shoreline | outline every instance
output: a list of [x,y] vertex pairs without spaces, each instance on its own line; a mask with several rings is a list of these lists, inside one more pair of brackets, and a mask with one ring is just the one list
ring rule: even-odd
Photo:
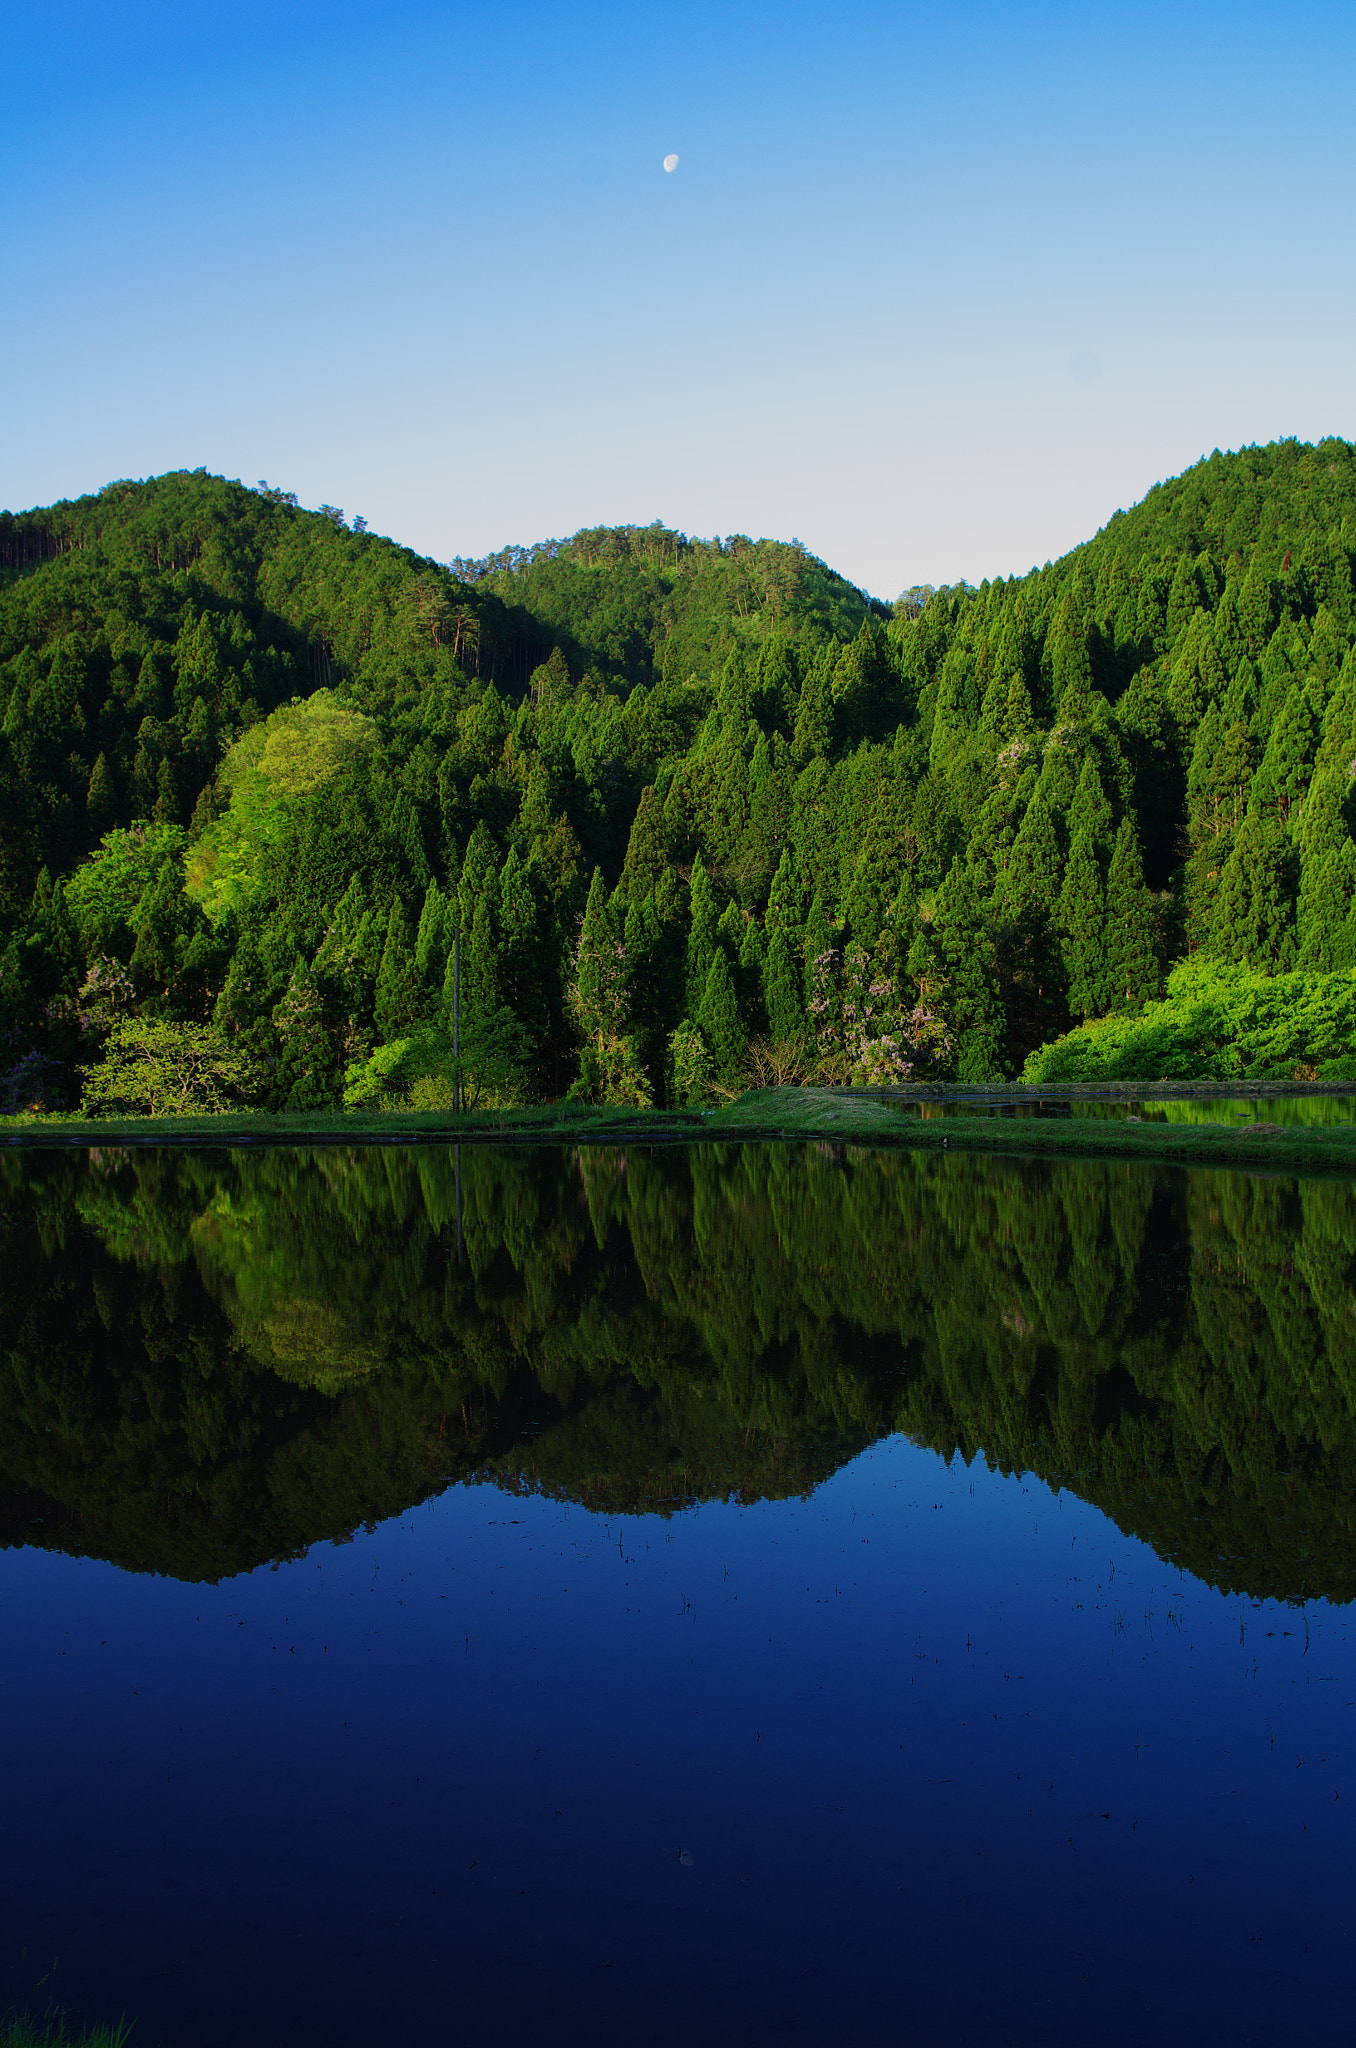
[[23,1150],[415,1146],[563,1144],[594,1147],[705,1143],[812,1142],[931,1151],[962,1151],[1033,1157],[1122,1159],[1333,1175],[1356,1174],[1356,1125],[1134,1123],[1091,1118],[918,1117],[907,1113],[909,1104],[926,1101],[988,1108],[1042,1101],[1264,1099],[1353,1092],[1341,1084],[1156,1084],[1069,1085],[1061,1089],[1009,1087],[979,1088],[927,1084],[916,1089],[869,1090],[790,1088],[754,1090],[719,1110],[631,1110],[562,1103],[524,1110],[468,1112],[455,1122],[444,1113],[358,1115],[338,1112],[297,1115],[244,1112],[227,1116],[90,1119],[63,1116],[0,1125],[0,1147]]

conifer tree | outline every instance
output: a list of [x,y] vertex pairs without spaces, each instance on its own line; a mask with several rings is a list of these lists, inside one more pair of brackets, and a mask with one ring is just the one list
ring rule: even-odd
[[803,767],[814,759],[829,754],[833,725],[833,702],[830,661],[822,652],[815,660],[802,686],[796,716],[793,745],[796,758]]
[[718,947],[713,953],[705,986],[695,1021],[710,1055],[715,1079],[725,1087],[734,1088],[740,1084],[744,1067],[746,1040],[730,967],[724,950]]
[[291,1110],[315,1110],[333,1107],[341,1100],[343,1079],[319,978],[308,964],[298,959],[290,976],[288,987],[272,1018],[278,1046],[273,1088],[281,1107]]
[[763,1000],[763,984],[766,965],[766,946],[762,930],[755,918],[749,918],[744,925],[739,947],[735,977],[740,1011],[746,1038],[760,1038],[766,1035],[768,1022]]
[[489,894],[481,894],[476,901],[468,942],[464,940],[462,958],[462,986],[463,1016],[471,1026],[486,1027],[504,1006],[500,951],[497,941]]
[[579,1091],[594,1100],[643,1104],[651,1099],[650,1085],[628,1011],[628,964],[623,931],[618,928],[620,896],[609,898],[600,868],[595,867],[576,949],[568,1004],[581,1042]]
[[1070,853],[1079,836],[1086,836],[1099,860],[1109,856],[1112,839],[1112,809],[1106,797],[1095,756],[1090,752],[1084,759],[1068,818]]
[[1118,829],[1106,885],[1106,910],[1103,973],[1103,987],[1109,1008],[1132,1008],[1157,996],[1159,983],[1152,901],[1144,881],[1138,837],[1131,816],[1124,817]]
[[714,896],[704,863],[699,854],[693,864],[690,885],[690,918],[685,971],[687,1015],[694,1020],[703,997],[712,957],[718,945],[717,930],[719,918]]
[[1184,553],[1179,556],[1168,595],[1166,610],[1166,634],[1169,647],[1175,649],[1182,636],[1191,625],[1201,603],[1201,592],[1194,565],[1190,557]]
[[498,899],[499,957],[498,967],[500,995],[522,1025],[534,1050],[539,1049],[547,1028],[548,965],[541,942],[538,906],[529,875],[515,848],[511,848],[499,876]]
[[806,1031],[806,1018],[799,966],[792,949],[785,926],[773,926],[768,943],[764,974],[764,1002],[773,1044],[789,1044],[804,1038]]
[[90,776],[86,798],[87,839],[91,845],[96,845],[116,823],[117,802],[113,778],[104,753],[100,750]]
[[952,866],[938,899],[934,929],[944,982],[941,1009],[954,1044],[956,1079],[965,1082],[985,1082],[1004,1078],[1004,1025],[992,944],[972,882],[958,858]]
[[1104,944],[1106,908],[1102,875],[1092,831],[1086,825],[1073,837],[1061,891],[1058,920],[1061,940],[1069,1009],[1080,1018],[1102,1015],[1107,1008]]
[[447,945],[444,933],[447,904],[435,879],[430,882],[425,892],[415,944],[415,973],[421,989],[431,996],[441,989],[446,969]]
[[403,905],[398,897],[392,901],[387,923],[386,935],[376,982],[374,1006],[374,1022],[380,1042],[390,1043],[404,1035],[418,1019],[424,1006],[424,999],[419,986]]
[[1279,822],[1251,809],[1242,821],[1220,880],[1209,928],[1209,949],[1215,957],[1238,962],[1262,973],[1283,973],[1293,966],[1295,951],[1296,856],[1293,843]]
[[799,931],[804,921],[804,895],[797,877],[789,846],[783,847],[771,887],[765,921],[769,932],[780,926],[792,933]]
[[631,828],[623,871],[630,897],[639,897],[656,890],[662,874],[671,866],[667,827],[662,805],[653,786],[647,786],[642,790]]
[[1051,693],[1058,718],[1067,719],[1073,704],[1082,701],[1094,685],[1089,646],[1088,623],[1070,590],[1061,601],[1052,625],[1048,648],[1051,665]]
[[1294,807],[1302,803],[1309,784],[1319,740],[1320,723],[1307,683],[1297,679],[1291,686],[1272,731],[1253,788],[1252,801],[1263,814],[1286,820]]
[[1012,916],[1029,918],[1043,925],[1054,918],[1062,881],[1062,864],[1057,830],[1043,791],[1038,787],[1027,807],[1014,843],[1004,882],[1004,904]]

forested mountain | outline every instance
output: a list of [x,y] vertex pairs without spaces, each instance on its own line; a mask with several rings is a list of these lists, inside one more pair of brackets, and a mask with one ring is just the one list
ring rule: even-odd
[[210,1044],[220,1056],[205,1095],[304,1108],[353,1099],[447,1099],[446,987],[461,934],[465,1080],[488,1097],[582,1092],[622,1100],[711,1099],[750,1078],[999,1077],[1078,1020],[1132,1008],[1160,994],[1167,966],[1187,953],[1268,972],[1356,968],[1352,767],[1356,757],[1356,448],[1336,440],[1219,453],[1111,520],[1095,540],[1030,576],[875,603],[792,543],[690,540],[661,526],[606,529],[445,568],[271,489],[182,473],[0,521],[0,1063],[9,1106],[76,1100],[146,1106],[139,1072]]

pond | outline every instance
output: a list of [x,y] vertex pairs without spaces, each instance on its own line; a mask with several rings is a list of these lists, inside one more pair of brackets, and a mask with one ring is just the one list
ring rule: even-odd
[[869,2043],[1184,2044],[1344,2039],[1350,2021],[1356,1479],[1356,1189],[1345,1183],[1216,1171],[772,1145],[741,1148],[10,1152],[0,1157],[0,1618],[5,1646],[1,2003],[135,2018],[139,2048],[426,2042]]

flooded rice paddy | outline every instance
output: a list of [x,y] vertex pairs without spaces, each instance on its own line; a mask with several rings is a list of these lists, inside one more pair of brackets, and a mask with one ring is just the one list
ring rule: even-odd
[[810,1147],[728,1149],[13,1153],[0,1158],[0,1618],[7,1761],[0,1793],[0,2005],[59,2002],[80,2019],[132,2015],[140,2048],[324,2042],[857,2043],[1184,2044],[1343,2039],[1350,2019],[1356,1479],[1356,1192],[1348,1184],[1221,1171]]

